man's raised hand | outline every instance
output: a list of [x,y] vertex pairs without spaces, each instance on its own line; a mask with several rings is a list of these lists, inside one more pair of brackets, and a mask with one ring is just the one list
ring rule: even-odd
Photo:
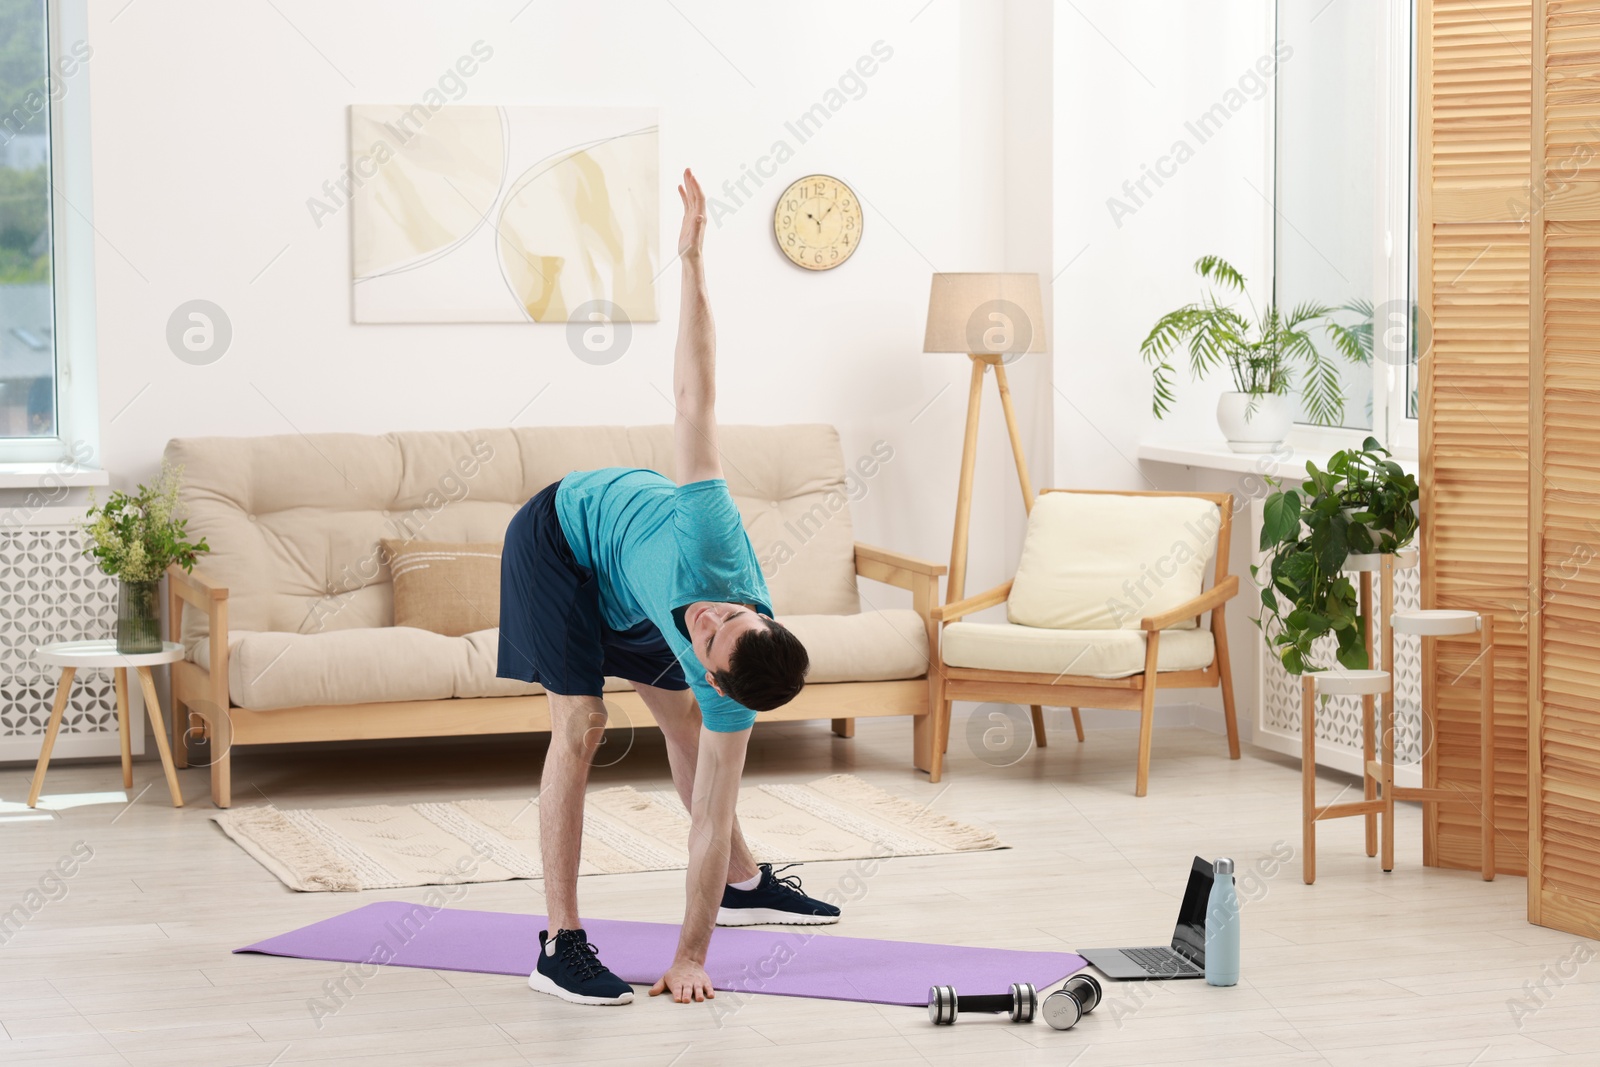
[[686,169],[683,174],[683,182],[677,188],[684,206],[684,216],[678,244],[679,256],[698,255],[701,251],[705,222],[705,199],[700,186],[690,170]]

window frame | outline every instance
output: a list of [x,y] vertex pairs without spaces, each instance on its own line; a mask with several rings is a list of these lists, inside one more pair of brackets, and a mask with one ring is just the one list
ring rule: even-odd
[[[45,464],[94,469],[101,468],[97,380],[92,170],[90,164],[89,61],[71,56],[71,44],[89,41],[87,0],[45,0],[49,156],[52,328],[56,405],[55,434],[35,437],[0,437],[0,464]],[[55,95],[62,58],[73,58],[77,67],[56,99]]]
[[[1378,155],[1374,165],[1373,290],[1368,296],[1375,310],[1398,304],[1411,308],[1415,296],[1411,276],[1415,225],[1413,105],[1414,79],[1414,3],[1410,0],[1373,0],[1382,6],[1385,31],[1377,42],[1373,68],[1378,79],[1377,105]],[[1377,336],[1372,371],[1372,429],[1333,427],[1294,422],[1287,442],[1296,450],[1315,453],[1359,446],[1368,435],[1377,437],[1396,457],[1415,460],[1418,455],[1418,419],[1407,415],[1407,369],[1377,357]],[[1279,92],[1276,76],[1272,81],[1272,120],[1268,125],[1267,162],[1274,203],[1266,205],[1268,257],[1273,267],[1273,287],[1276,292],[1280,220],[1277,214]],[[1403,350],[1409,351],[1413,340],[1410,319],[1401,323]],[[1279,38],[1278,1],[1274,0],[1271,44]]]

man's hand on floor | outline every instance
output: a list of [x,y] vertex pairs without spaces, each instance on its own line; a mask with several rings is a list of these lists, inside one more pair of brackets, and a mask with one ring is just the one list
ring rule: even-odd
[[653,997],[670,991],[675,1001],[681,1003],[698,1002],[715,997],[710,978],[702,965],[691,960],[680,959],[675,961],[663,977],[654,984],[648,994]]

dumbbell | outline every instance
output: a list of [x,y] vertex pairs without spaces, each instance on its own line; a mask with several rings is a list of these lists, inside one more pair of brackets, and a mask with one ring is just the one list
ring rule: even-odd
[[1102,999],[1102,988],[1098,980],[1086,972],[1081,972],[1070,977],[1061,989],[1051,993],[1045,999],[1043,1007],[1043,1017],[1051,1027],[1061,1031],[1071,1029],[1085,1015],[1091,1013]]
[[929,1018],[936,1025],[952,1025],[960,1013],[1008,1013],[1013,1023],[1032,1023],[1037,1005],[1037,993],[1033,984],[1012,984],[1010,994],[964,996],[958,998],[953,986],[936,986],[930,988],[928,1007]]

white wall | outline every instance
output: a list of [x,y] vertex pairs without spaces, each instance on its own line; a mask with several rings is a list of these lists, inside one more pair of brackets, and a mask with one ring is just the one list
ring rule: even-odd
[[[1044,335],[1051,340],[1049,353],[1017,359],[1007,370],[1023,433],[1024,448],[1035,490],[1057,485],[1053,445],[1054,390],[1053,353],[1062,339],[1055,336],[1052,279],[1056,272],[1051,221],[1055,204],[1054,133],[1054,8],[1050,0],[1008,0],[1005,9],[1005,97],[1003,115],[1005,131],[1005,271],[1038,273],[1043,287]],[[1007,508],[1008,575],[1020,554],[1026,518],[1022,508]],[[999,472],[1002,480],[1015,478],[1010,469]]]
[[[692,164],[714,194],[786,134],[784,123],[813,105],[878,40],[894,50],[864,89],[708,239],[721,345],[721,418],[728,422],[830,421],[841,429],[848,459],[884,438],[896,451],[854,511],[858,537],[943,561],[949,550],[968,361],[920,352],[930,273],[936,271],[1035,270],[1044,277],[1051,352],[1010,367],[1035,485],[1184,488],[1198,483],[1181,469],[1139,465],[1134,452],[1143,438],[1211,436],[1219,381],[1183,385],[1178,410],[1160,425],[1149,416],[1149,379],[1136,347],[1158,315],[1197,294],[1189,264],[1206,251],[1227,255],[1266,293],[1270,250],[1270,95],[1245,101],[1204,145],[1187,128],[1271,50],[1271,0],[1224,0],[1199,8],[1155,1],[915,0],[867,5],[821,0],[804,19],[787,7],[679,0],[676,6],[602,0],[581,5],[280,0],[275,7],[166,0],[159,4],[91,5],[94,184],[100,353],[101,454],[119,486],[150,477],[170,436],[666,421],[677,289],[674,270],[661,277],[662,323],[637,324],[628,356],[602,368],[575,359],[559,326],[356,326],[350,321],[348,213],[318,228],[306,207],[348,159],[348,104],[414,101],[480,39],[495,51],[468,82],[462,103],[658,106],[662,110],[663,248],[677,225],[667,177]],[[789,266],[771,245],[769,209],[784,183],[814,170],[840,175],[859,191],[868,210],[862,248],[845,268],[813,276]],[[992,382],[985,396],[968,591],[986,588],[1012,572],[1024,520]],[[233,321],[233,347],[217,364],[191,367],[170,354],[163,335],[173,308],[196,297],[219,303]],[[1184,138],[1195,154],[1136,204],[1125,188]],[[868,604],[902,604],[900,594],[867,585]],[[1106,206],[1111,196],[1135,209],[1116,224]],[[1241,612],[1234,648],[1252,644]],[[1239,664],[1241,699],[1250,689],[1248,663]]]
[[[980,2],[815,3],[803,19],[790,7],[693,0],[669,4],[445,4],[415,0],[230,4],[170,0],[92,6],[92,104],[103,455],[119,486],[149,477],[168,437],[534,424],[653,423],[671,419],[667,400],[678,288],[675,270],[661,277],[662,323],[636,325],[629,354],[607,367],[576,360],[558,325],[356,326],[350,321],[348,213],[316,227],[306,204],[348,159],[347,106],[354,102],[413,102],[480,38],[494,53],[468,81],[462,103],[654,105],[661,109],[663,249],[676,237],[677,205],[667,177],[692,164],[713,194],[786,135],[784,123],[810,107],[880,39],[894,54],[772,180],[707,238],[721,353],[719,416],[726,422],[828,421],[840,427],[848,460],[884,438],[896,451],[854,513],[858,537],[939,560],[948,556],[968,362],[920,352],[931,272],[1003,269],[1005,256],[1001,110],[1004,30],[999,6]],[[850,264],[829,273],[806,274],[781,259],[770,238],[770,208],[785,183],[818,170],[850,181],[866,202],[865,240]],[[1003,439],[986,426],[981,506],[975,509],[972,589],[1000,580],[1007,507]],[[189,366],[171,355],[163,336],[174,307],[197,297],[217,302],[233,321],[233,346],[215,365]],[[896,601],[881,587],[866,588],[872,603]]]
[[[1202,5],[1145,0],[1079,0],[1057,9],[1055,19],[1054,153],[1055,375],[1054,458],[1056,483],[1089,488],[1240,490],[1239,477],[1139,462],[1136,449],[1143,440],[1219,439],[1214,418],[1217,395],[1231,387],[1225,375],[1195,383],[1182,371],[1176,408],[1162,421],[1152,417],[1150,374],[1137,347],[1160,315],[1201,295],[1191,264],[1204,253],[1219,253],[1246,274],[1258,303],[1271,292],[1271,92],[1255,65],[1273,52],[1272,0],[1220,0]],[[1238,715],[1247,735],[1253,715],[1257,637],[1248,590],[1228,611]],[[1215,692],[1164,694],[1162,704],[1201,706],[1201,722],[1220,726]],[[1230,569],[1248,581],[1248,512],[1237,516]],[[1203,141],[1188,125],[1218,103],[1239,105]],[[1136,183],[1159,164],[1172,173],[1139,189]],[[1180,140],[1193,152],[1178,164]],[[1110,199],[1121,203],[1114,219]]]
[[[1134,456],[1140,439],[1215,435],[1214,413],[1217,395],[1229,387],[1224,375],[1197,384],[1181,378],[1177,409],[1158,424],[1150,413],[1150,377],[1137,348],[1160,315],[1201,295],[1191,264],[1202,254],[1220,253],[1249,277],[1257,301],[1270,292],[1270,93],[1248,100],[1204,143],[1185,126],[1222,100],[1271,48],[1272,4],[1267,0],[1226,0],[1197,6],[1150,0],[1085,0],[1057,10],[1054,111],[1056,188],[1055,239],[1056,383],[1055,457],[1057,476],[1086,487],[1148,488]],[[1172,153],[1180,140],[1194,152],[1187,162],[1164,164],[1174,175],[1125,191]],[[1114,197],[1133,211],[1114,219],[1107,202]]]

